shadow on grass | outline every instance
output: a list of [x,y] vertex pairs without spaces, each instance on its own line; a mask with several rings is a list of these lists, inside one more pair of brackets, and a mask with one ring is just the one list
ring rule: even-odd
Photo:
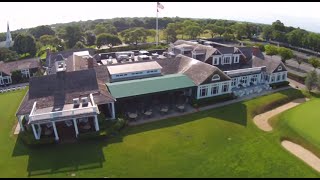
[[[49,174],[62,173],[68,173],[75,172],[81,170],[89,169],[102,168],[103,164],[106,160],[103,152],[103,148],[107,147],[107,142],[110,143],[107,139],[97,139],[78,142],[70,144],[56,144],[44,145],[30,146],[26,146],[19,135],[14,148],[12,156],[17,156],[28,155],[29,157],[27,169],[29,177],[32,176]],[[113,141],[117,141],[116,137]]]
[[127,127],[122,131],[120,135],[123,136],[154,130],[178,125],[186,123],[193,121],[197,121],[206,118],[215,118],[215,119],[224,121],[241,125],[242,126],[246,126],[247,124],[247,109],[245,104],[240,103],[236,103],[234,104],[225,106],[213,109],[194,113],[181,116],[157,121],[139,125],[131,127]]

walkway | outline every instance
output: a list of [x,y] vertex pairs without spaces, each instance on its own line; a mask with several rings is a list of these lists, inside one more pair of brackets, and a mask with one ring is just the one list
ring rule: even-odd
[[268,122],[269,119],[274,116],[278,114],[296,106],[300,104],[309,100],[309,99],[304,98],[300,98],[292,101],[277,108],[272,110],[258,115],[254,117],[253,121],[257,126],[259,128],[264,131],[271,131],[272,129],[272,128]]
[[308,150],[299,145],[289,141],[285,140],[281,142],[281,145],[287,150],[302,160],[313,168],[319,172],[320,172],[320,161],[319,157],[318,157]]
[[137,125],[161,120],[174,117],[185,115],[193,113],[200,111],[203,111],[220,107],[235,103],[240,102],[246,100],[253,99],[253,98],[265,95],[270,94],[283,90],[289,89],[292,87],[288,86],[290,87],[284,87],[277,89],[266,91],[264,91],[258,94],[251,94],[247,96],[243,96],[243,97],[232,100],[227,101],[211,105],[203,107],[198,108],[198,110],[193,108],[191,108],[187,111],[182,113],[177,113],[164,115],[159,118],[159,117],[152,118],[144,120],[129,122],[128,125]]

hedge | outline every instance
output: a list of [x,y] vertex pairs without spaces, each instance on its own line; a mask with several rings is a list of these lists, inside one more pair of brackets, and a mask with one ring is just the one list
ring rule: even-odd
[[287,76],[288,74],[288,78],[292,79],[303,84],[305,83],[306,76],[300,76],[296,74],[292,73],[288,71]]
[[106,137],[108,133],[107,132],[106,130],[101,130],[103,131],[99,130],[101,131],[88,132],[84,133],[79,133],[78,138],[80,140],[96,139]]
[[234,93],[229,93],[231,94],[227,94],[211,97],[200,99],[194,99],[192,102],[192,106],[196,108],[197,107],[201,107],[213,104],[224,101],[229,100],[235,99],[236,97],[232,94]]
[[20,132],[19,137],[21,137],[22,141],[26,144],[29,145],[34,145],[51,144],[55,144],[56,142],[54,137],[42,137],[38,140],[35,139],[32,131],[22,131],[24,132]]
[[282,87],[288,86],[289,84],[289,82],[287,81],[283,81],[285,82],[279,82],[271,84],[269,85],[273,88],[271,89],[276,89]]

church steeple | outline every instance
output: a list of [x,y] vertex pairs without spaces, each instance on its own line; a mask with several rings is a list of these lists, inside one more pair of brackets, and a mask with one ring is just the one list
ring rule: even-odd
[[9,23],[7,21],[7,26],[6,41],[6,47],[9,48],[10,47],[12,43],[12,39],[9,27]]

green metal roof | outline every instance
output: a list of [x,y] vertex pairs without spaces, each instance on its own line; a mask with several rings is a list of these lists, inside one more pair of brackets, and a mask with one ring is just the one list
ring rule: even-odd
[[170,74],[172,75],[168,75],[157,77],[148,78],[133,80],[124,81],[120,82],[108,83],[106,84],[109,89],[109,90],[113,97],[118,98],[128,97],[133,96],[158,92],[178,89],[191,87],[196,86],[192,80],[188,77],[186,75],[180,74]]

